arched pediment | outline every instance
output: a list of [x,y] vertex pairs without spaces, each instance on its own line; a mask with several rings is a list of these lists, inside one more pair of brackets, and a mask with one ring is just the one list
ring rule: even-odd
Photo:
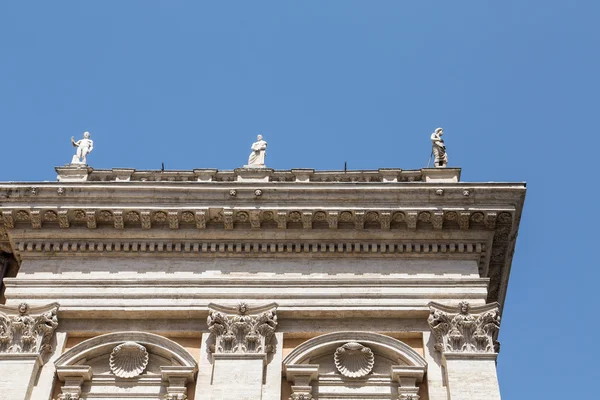
[[384,335],[370,332],[352,331],[342,331],[322,335],[311,339],[303,343],[294,349],[283,361],[284,366],[302,364],[311,364],[311,359],[315,359],[327,353],[333,354],[336,348],[348,342],[358,342],[370,348],[381,355],[392,360],[397,360],[409,366],[425,368],[427,364],[424,358],[409,346],[401,341],[397,339]]
[[176,399],[184,398],[187,394],[187,384],[194,381],[197,368],[197,363],[191,354],[180,345],[162,336],[144,332],[129,331],[101,335],[82,342],[60,356],[55,362],[57,376],[63,384],[61,389],[63,398],[101,398],[109,399],[126,397],[130,399],[142,400],[171,398]]
[[424,358],[409,346],[401,341],[385,335],[370,332],[356,331],[343,331],[326,334],[310,339],[296,347],[283,361],[284,373],[291,386],[292,398],[313,398],[313,394],[320,398],[355,398],[357,389],[366,398],[379,399],[418,398],[419,389],[418,385],[423,379],[427,364]]
[[151,352],[165,358],[172,360],[173,364],[184,367],[191,367],[196,368],[197,364],[193,357],[185,348],[171,340],[161,336],[145,332],[121,332],[109,333],[86,340],[80,343],[59,357],[54,363],[57,367],[81,364],[83,360],[95,358],[103,354],[108,354],[113,350],[115,346],[128,341],[139,343],[145,347]]

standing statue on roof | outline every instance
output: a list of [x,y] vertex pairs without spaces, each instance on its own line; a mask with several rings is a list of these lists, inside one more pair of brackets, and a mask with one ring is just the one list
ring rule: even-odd
[[90,138],[90,132],[84,132],[84,138],[75,142],[74,137],[71,138],[71,142],[74,147],[77,147],[76,155],[73,156],[71,164],[87,164],[86,158],[89,153],[93,150],[93,142]]
[[267,145],[267,142],[263,140],[262,134],[257,136],[257,141],[252,144],[251,148],[252,152],[249,157],[248,164],[244,167],[251,168],[266,168],[265,163],[265,157]]
[[432,154],[434,157],[434,167],[439,168],[443,168],[447,167],[448,160],[448,156],[446,151],[446,147],[442,138],[443,134],[443,128],[438,128],[431,134],[432,148]]

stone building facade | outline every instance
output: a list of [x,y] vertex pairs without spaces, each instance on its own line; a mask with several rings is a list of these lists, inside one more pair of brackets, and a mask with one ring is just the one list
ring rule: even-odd
[[58,182],[0,183],[0,244],[5,305],[0,306],[0,398],[9,400],[126,399],[304,400],[308,399],[435,400],[500,399],[496,370],[500,321],[525,194],[523,183],[461,183],[459,169],[443,168],[414,170],[336,171],[250,169],[174,171],[98,170],[82,165],[57,168]]

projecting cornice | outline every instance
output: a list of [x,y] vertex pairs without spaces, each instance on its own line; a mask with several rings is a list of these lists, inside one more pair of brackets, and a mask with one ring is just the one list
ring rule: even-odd
[[[307,253],[339,257],[399,257],[465,257],[479,261],[481,276],[490,278],[488,302],[503,302],[525,193],[525,184],[442,182],[397,182],[403,171],[393,170],[397,181],[313,181],[305,177],[319,174],[303,170],[295,174],[302,179],[294,182],[286,181],[201,181],[105,181],[0,184],[0,250],[16,253],[17,258],[104,252],[108,255],[132,256],[148,253],[182,257],[200,254],[204,256],[303,257]],[[327,172],[324,176],[345,176],[343,171]],[[357,176],[368,176],[371,171],[358,171]]]

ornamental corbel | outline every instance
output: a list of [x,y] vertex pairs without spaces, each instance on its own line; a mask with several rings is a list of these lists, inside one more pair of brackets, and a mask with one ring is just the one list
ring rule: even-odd
[[384,230],[389,230],[391,225],[391,212],[390,212],[385,211],[380,213],[380,221],[381,229]]
[[151,218],[150,211],[141,211],[140,213],[140,217],[141,225],[142,229],[151,229]]
[[206,220],[207,210],[198,210],[194,212],[195,217],[196,227],[198,229],[205,229],[206,227]]
[[354,213],[355,223],[355,229],[360,229],[360,230],[364,229],[365,217],[365,212],[363,211],[357,211]]
[[30,212],[31,224],[33,229],[41,229],[42,225],[41,219],[41,215],[40,210],[31,210]]
[[232,230],[234,226],[234,214],[233,210],[227,209],[223,211],[223,217],[224,229],[228,230]]
[[441,230],[443,226],[443,212],[439,211],[436,211],[431,213],[431,221],[432,225],[435,230]]
[[392,365],[391,369],[391,374],[392,380],[398,382],[398,400],[420,400],[418,384],[423,381],[424,373],[424,368],[417,367]]
[[70,226],[68,217],[67,212],[66,210],[59,210],[58,213],[58,218],[59,228],[64,229],[69,228],[69,226]]
[[471,213],[469,212],[460,212],[459,215],[458,220],[459,228],[462,230],[467,230],[469,229]]
[[497,353],[499,349],[499,343],[497,339],[500,326],[499,303],[492,303],[482,306],[472,307],[467,301],[461,301],[457,307],[452,307],[433,302],[429,303],[430,311],[428,322],[435,338],[435,349],[445,354],[452,353]]
[[13,216],[12,211],[8,211],[4,210],[6,211],[2,211],[2,217],[4,224],[5,228],[10,229],[14,228],[14,220]]
[[495,212],[489,212],[485,214],[484,224],[486,228],[486,229],[493,230],[496,228],[497,217],[497,213]]
[[169,211],[167,217],[170,230],[171,229],[178,229],[179,227],[179,221],[178,212],[176,211]]
[[405,219],[408,229],[416,229],[417,225],[418,217],[418,212],[414,211],[410,211],[405,214],[406,215]]
[[90,381],[92,377],[92,370],[90,366],[86,365],[75,365],[71,366],[59,366],[55,368],[59,379],[63,384],[61,388],[61,393],[58,397],[59,400],[79,400],[82,392],[82,387],[84,383]]
[[319,364],[297,364],[295,365],[289,365],[285,366],[285,374],[287,381],[291,383],[292,394],[288,400],[313,400],[311,382],[317,379],[319,371]]
[[124,222],[123,211],[121,210],[115,210],[117,211],[113,211],[113,218],[114,228],[120,230],[124,229]]
[[251,229],[260,229],[261,225],[260,216],[260,212],[258,211],[250,211],[249,215],[249,219],[251,227]]
[[278,227],[278,229],[286,229],[287,225],[287,220],[288,216],[286,211],[278,211],[276,214],[276,219]]
[[339,212],[335,211],[329,211],[327,214],[327,219],[328,225],[330,229],[338,229]]
[[187,400],[187,384],[194,381],[195,367],[179,366],[170,366],[168,367],[161,367],[161,371],[162,379],[168,382],[166,389],[165,400]]
[[95,211],[86,211],[85,213],[86,217],[86,221],[88,229],[95,229],[97,226],[96,214]]
[[303,228],[306,229],[310,229],[312,228],[313,218],[313,213],[309,211],[306,211],[302,212],[302,220]]

